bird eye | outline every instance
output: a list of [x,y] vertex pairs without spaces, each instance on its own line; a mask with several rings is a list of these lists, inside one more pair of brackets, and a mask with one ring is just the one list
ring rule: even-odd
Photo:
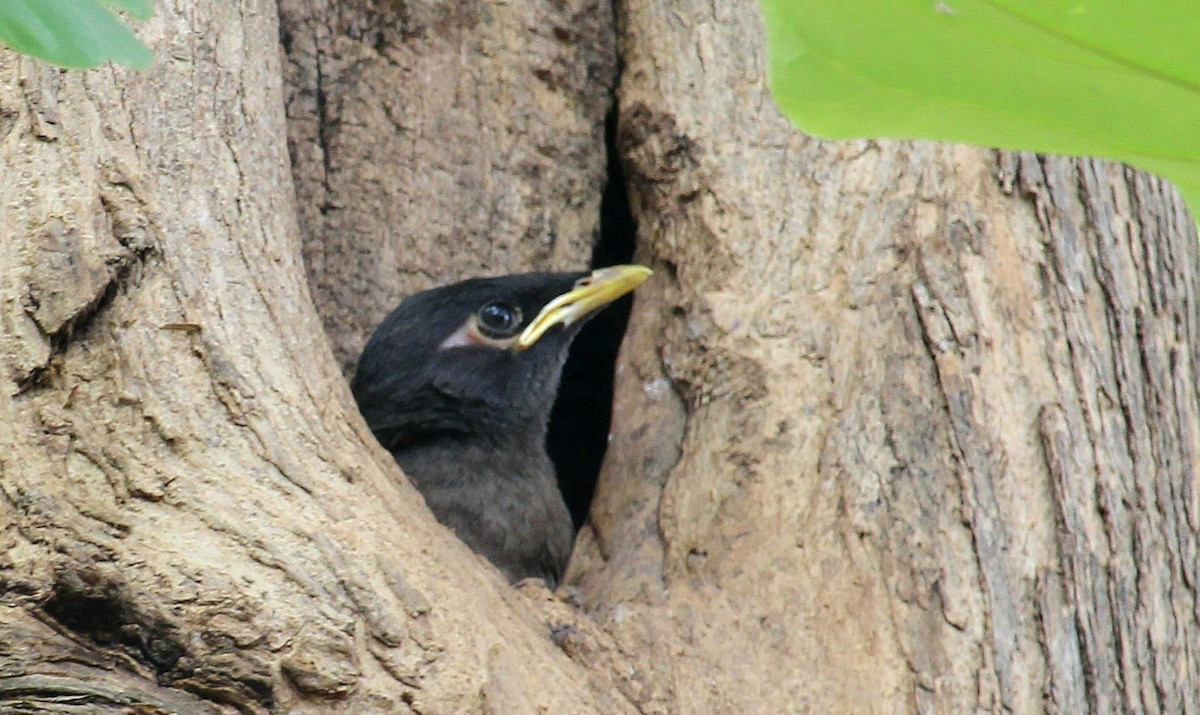
[[507,337],[515,333],[521,324],[521,311],[516,307],[500,302],[493,302],[483,306],[477,313],[479,327],[487,336],[495,338]]

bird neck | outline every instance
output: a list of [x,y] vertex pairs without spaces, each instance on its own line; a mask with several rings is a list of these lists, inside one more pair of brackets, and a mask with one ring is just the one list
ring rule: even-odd
[[544,430],[533,430],[478,433],[448,432],[428,435],[391,450],[397,462],[406,473],[420,484],[430,482],[444,483],[447,479],[459,483],[498,477],[517,480],[553,480],[554,470],[546,451]]
[[530,429],[478,430],[453,430],[432,432],[416,436],[409,444],[400,446],[392,451],[403,451],[414,448],[418,445],[436,445],[447,448],[459,449],[465,446],[476,446],[496,450],[527,452],[534,450],[545,452],[545,425],[538,425]]

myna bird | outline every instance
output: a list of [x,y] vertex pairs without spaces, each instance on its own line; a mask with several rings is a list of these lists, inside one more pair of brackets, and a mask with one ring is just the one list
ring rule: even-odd
[[352,384],[353,394],[372,431],[418,488],[436,517],[476,552],[490,560],[513,582],[529,577],[543,578],[552,589],[561,577],[572,546],[573,527],[545,447],[546,427],[569,346],[588,316],[638,287],[652,272],[643,266],[622,265],[584,273],[535,273],[469,280],[418,293],[403,300],[375,331],[362,354]]

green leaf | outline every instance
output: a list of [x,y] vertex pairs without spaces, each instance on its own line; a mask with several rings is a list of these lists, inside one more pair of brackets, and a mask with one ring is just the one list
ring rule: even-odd
[[102,0],[106,5],[117,10],[123,11],[138,19],[144,20],[150,18],[153,13],[152,4],[151,0]]
[[1200,207],[1200,6],[1193,0],[870,0],[761,0],[767,24],[770,86],[782,110],[804,131],[831,138],[876,137],[943,140],[1053,153],[1095,156],[1127,162],[1171,178],[1196,207]]
[[[109,61],[140,68],[148,67],[153,61],[153,55],[115,15],[97,0],[0,0],[0,42],[16,50],[60,66],[71,68],[90,68]],[[149,0],[108,0],[109,4],[126,10],[137,17],[148,17],[151,11]]]

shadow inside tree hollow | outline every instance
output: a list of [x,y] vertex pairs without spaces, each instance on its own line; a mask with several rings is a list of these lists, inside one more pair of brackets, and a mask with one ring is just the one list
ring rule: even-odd
[[[612,409],[615,360],[627,325],[632,303],[631,295],[622,298],[592,318],[582,329],[571,346],[556,401],[551,414],[547,436],[547,450],[555,466],[560,487],[577,530],[586,519],[607,446]],[[599,236],[592,255],[592,268],[632,262],[636,241],[636,226],[628,201],[627,189],[616,146],[616,109],[606,120],[607,167],[608,179],[602,198]]]

